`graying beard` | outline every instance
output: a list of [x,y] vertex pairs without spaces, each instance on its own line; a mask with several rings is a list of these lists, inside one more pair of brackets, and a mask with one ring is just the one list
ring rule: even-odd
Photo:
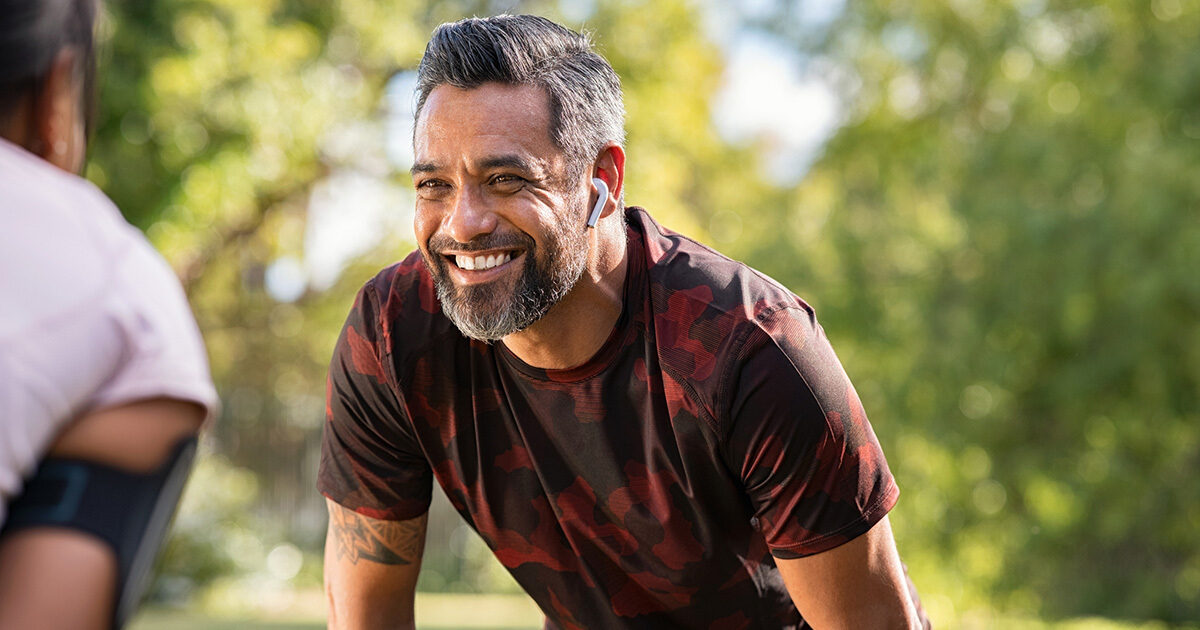
[[[537,302],[527,293],[523,281],[518,284],[515,302],[509,309],[490,310],[490,299],[480,299],[454,294],[455,288],[439,281],[436,286],[438,295],[444,312],[464,336],[489,343],[526,328],[544,315],[549,305],[539,311]],[[488,294],[493,293],[487,288],[478,288],[471,291]]]
[[[436,277],[435,286],[443,311],[464,336],[489,343],[525,329],[542,318],[550,308],[565,296],[579,281],[586,265],[586,254],[570,259],[571,266],[558,277],[538,278],[539,274],[529,272],[528,265],[514,290],[513,300],[508,308],[490,309],[493,300],[491,287],[472,288],[473,295],[455,295],[456,289],[448,280]],[[569,243],[567,247],[579,251],[576,243]],[[536,264],[531,257],[527,265]],[[539,278],[549,282],[537,282]]]
[[[526,265],[513,291],[513,299],[508,308],[491,309],[493,293],[489,287],[472,288],[470,293],[458,294],[444,267],[447,263],[443,258],[438,264],[444,266],[436,271],[430,269],[442,310],[464,336],[489,343],[525,329],[539,320],[578,283],[586,267],[588,252],[587,235],[582,213],[577,224],[569,221],[558,226],[556,238],[550,241],[546,250],[547,265],[552,268],[557,259],[566,256],[567,267],[560,273],[541,274],[537,268],[536,250],[528,250]],[[423,260],[428,268],[431,261],[427,258]],[[581,206],[587,206],[585,194]]]

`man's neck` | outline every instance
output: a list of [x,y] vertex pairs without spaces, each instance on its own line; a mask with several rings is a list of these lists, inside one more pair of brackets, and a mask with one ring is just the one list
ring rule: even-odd
[[545,369],[568,369],[585,363],[602,347],[620,318],[624,305],[624,288],[628,263],[623,216],[615,219],[589,232],[592,248],[587,267],[576,286],[546,313],[544,317],[526,329],[505,337],[502,343],[526,364]]

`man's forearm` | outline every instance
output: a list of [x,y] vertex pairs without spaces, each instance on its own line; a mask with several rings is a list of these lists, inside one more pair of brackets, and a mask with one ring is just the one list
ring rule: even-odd
[[386,521],[363,516],[329,501],[330,518],[325,547],[325,588],[329,611],[329,628],[338,630],[391,628],[406,629],[415,627],[413,606],[426,530],[426,515],[403,521]]
[[900,630],[919,630],[922,626],[921,615],[910,595],[908,581],[896,550],[888,519],[885,517],[868,532],[835,549],[803,558],[787,560],[777,559],[777,564],[795,604],[805,618],[813,627],[834,629],[881,628]]

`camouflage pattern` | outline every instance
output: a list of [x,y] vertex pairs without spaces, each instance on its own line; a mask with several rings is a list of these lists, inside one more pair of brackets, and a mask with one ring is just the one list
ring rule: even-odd
[[435,477],[457,509],[547,615],[547,628],[806,628],[784,587],[773,558],[797,558],[831,549],[866,532],[894,505],[899,492],[855,392],[807,303],[760,273],[657,225],[644,210],[626,210],[629,244],[624,314],[601,349],[585,364],[564,371],[529,367],[502,345],[466,340],[441,312],[430,277],[416,252],[365,284],[346,323],[331,365],[319,489],[334,502],[380,520],[413,518],[427,510]]

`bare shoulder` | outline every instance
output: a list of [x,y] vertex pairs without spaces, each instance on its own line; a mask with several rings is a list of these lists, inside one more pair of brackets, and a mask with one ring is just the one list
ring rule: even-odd
[[360,514],[327,500],[330,518],[328,546],[332,546],[333,555],[338,560],[356,564],[361,560],[387,565],[405,565],[419,563],[423,550],[426,532],[427,514],[408,520],[394,521],[375,519]]

